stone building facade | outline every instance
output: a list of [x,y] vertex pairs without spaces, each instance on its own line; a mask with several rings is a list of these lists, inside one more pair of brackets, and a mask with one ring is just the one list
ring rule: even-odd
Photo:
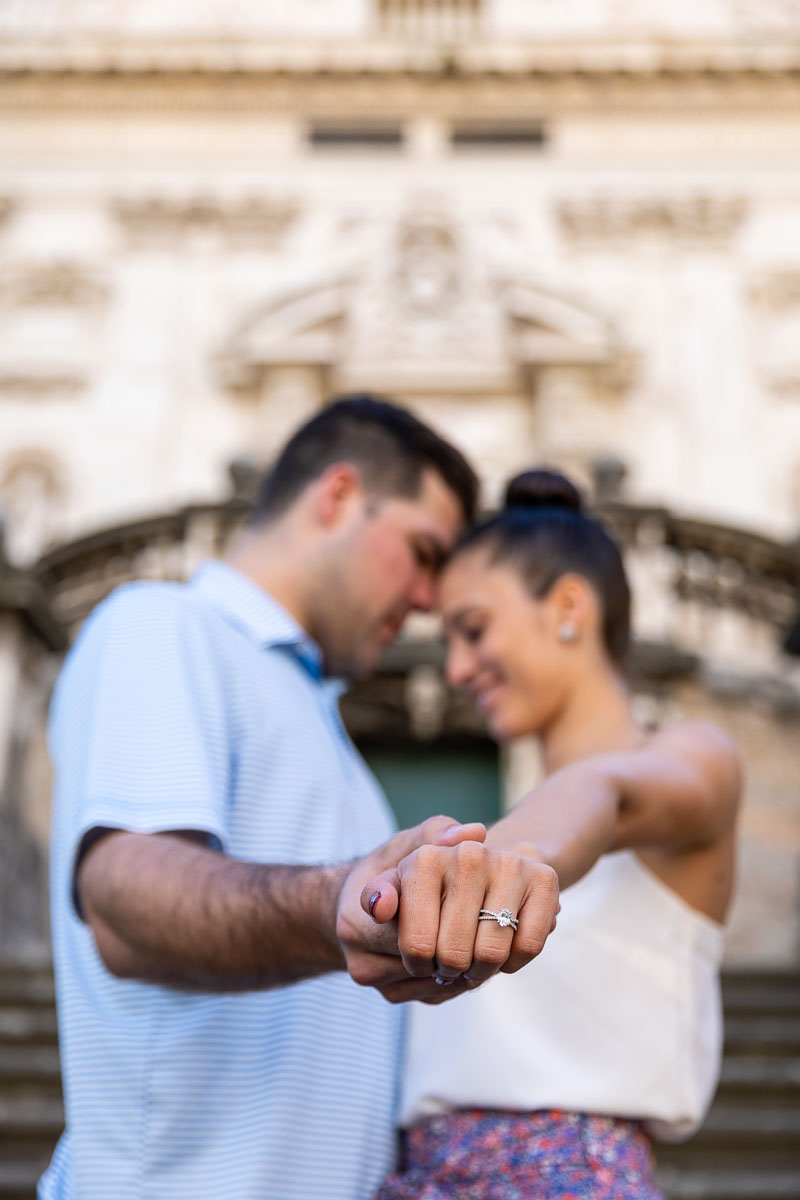
[[[634,687],[646,721],[697,712],[721,721],[741,741],[748,767],[740,889],[729,949],[735,961],[792,962],[800,956],[800,672],[791,648],[800,581],[800,11],[797,0],[678,0],[669,6],[636,0],[294,0],[293,5],[239,0],[8,0],[0,9],[0,493],[6,537],[0,582],[0,944],[20,952],[44,944],[42,873],[49,812],[43,714],[59,657],[89,606],[120,578],[178,576],[220,545],[243,511],[229,480],[246,491],[249,461],[266,462],[289,430],[336,391],[367,388],[397,395],[460,444],[479,464],[491,504],[509,473],[536,460],[560,464],[583,482],[624,541],[637,592]],[[482,730],[442,687],[435,647],[424,624],[413,629],[376,683],[348,700],[354,733],[403,745],[481,743]],[[538,770],[525,745],[501,759],[502,789],[511,800]]]

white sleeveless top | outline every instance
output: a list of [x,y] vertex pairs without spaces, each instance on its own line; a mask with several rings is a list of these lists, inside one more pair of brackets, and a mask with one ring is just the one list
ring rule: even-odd
[[400,1124],[455,1109],[482,1108],[527,1111],[553,1109],[644,1119],[651,1136],[680,1141],[700,1124],[714,1093],[721,1059],[722,1023],[718,973],[723,949],[722,927],[687,904],[645,866],[635,852],[626,850],[603,856],[583,879],[563,893],[557,928],[538,959],[514,975],[498,975],[478,989],[441,1006],[411,1005]]

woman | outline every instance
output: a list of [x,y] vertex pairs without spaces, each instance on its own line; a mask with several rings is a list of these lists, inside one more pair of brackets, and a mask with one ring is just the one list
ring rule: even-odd
[[[443,1007],[413,1005],[401,1113],[407,1132],[404,1169],[384,1183],[378,1200],[534,1200],[656,1200],[660,1195],[651,1171],[650,1136],[680,1139],[699,1125],[716,1085],[722,1043],[718,972],[734,870],[734,827],[740,790],[737,754],[721,731],[695,721],[648,734],[636,722],[622,674],[629,629],[629,591],[618,548],[599,523],[583,512],[579,493],[562,475],[535,470],[511,481],[504,510],[465,536],[446,568],[440,588],[451,682],[471,695],[500,742],[533,733],[540,741],[546,780],[491,829],[486,844],[546,862],[556,870],[562,890],[562,915],[541,959],[517,974],[502,974]],[[476,920],[476,938],[486,926],[510,938],[518,936],[496,900]]]

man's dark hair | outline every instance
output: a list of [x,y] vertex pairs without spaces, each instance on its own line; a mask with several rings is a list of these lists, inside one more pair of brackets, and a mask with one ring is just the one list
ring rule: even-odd
[[318,478],[330,465],[339,462],[351,463],[359,470],[366,491],[383,496],[415,497],[420,490],[422,473],[427,468],[434,469],[459,500],[467,523],[474,519],[479,486],[476,475],[461,453],[406,409],[384,399],[368,394],[340,396],[295,432],[263,479],[250,518],[250,524],[260,524],[281,515],[311,482]]

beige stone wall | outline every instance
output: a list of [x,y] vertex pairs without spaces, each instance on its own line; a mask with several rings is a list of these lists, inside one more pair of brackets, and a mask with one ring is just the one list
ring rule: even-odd
[[[628,463],[630,496],[789,538],[800,526],[800,83],[708,87],[700,109],[683,100],[680,82],[639,84],[602,110],[569,79],[547,95],[539,85],[462,84],[374,79],[369,93],[348,75],[314,86],[259,77],[229,97],[219,81],[8,79],[0,88],[0,190],[5,216],[0,229],[0,489],[22,530],[11,535],[23,555],[38,544],[183,501],[220,496],[227,460],[244,451],[267,457],[288,427],[332,388],[372,385],[400,394],[447,427],[483,463],[491,496],[505,473],[534,458],[549,458],[586,475],[592,457],[614,452]],[[454,151],[447,141],[460,107],[495,123],[527,111],[542,115],[549,137],[543,151]],[[345,123],[366,119],[370,97],[406,131],[406,147],[396,150],[313,150],[306,141],[308,123],[329,112]],[[33,495],[40,515],[18,516],[20,492]]]

